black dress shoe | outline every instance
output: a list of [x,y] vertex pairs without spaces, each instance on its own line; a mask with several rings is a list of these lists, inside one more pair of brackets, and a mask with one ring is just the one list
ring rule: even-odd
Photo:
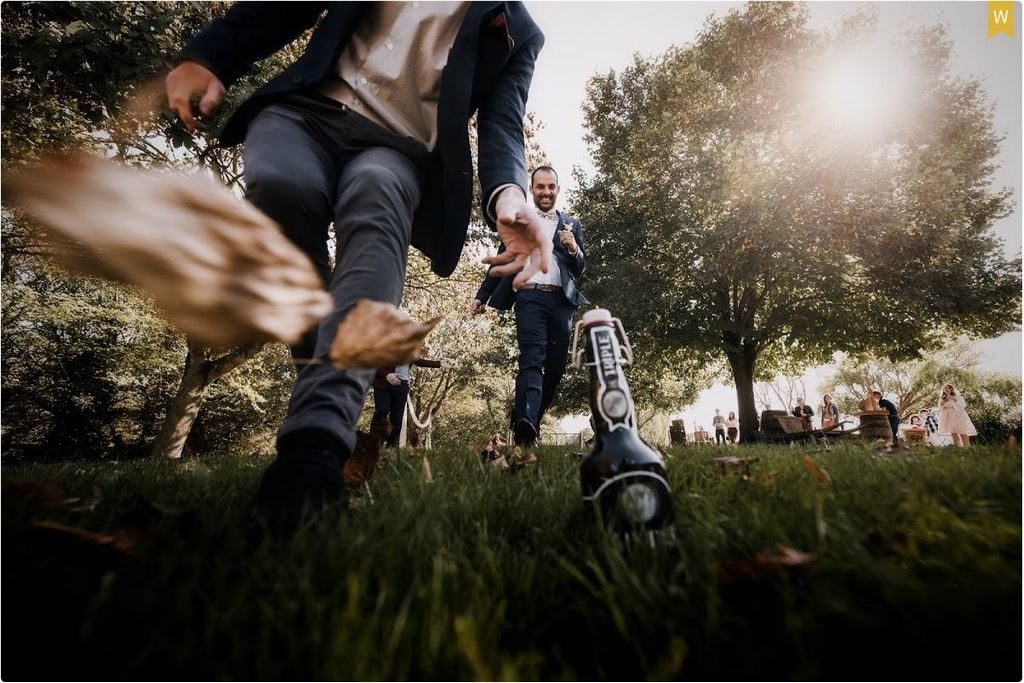
[[516,445],[529,447],[535,445],[537,438],[537,429],[529,419],[525,418],[520,418],[516,423],[514,429],[514,442]]
[[310,430],[291,434],[279,440],[277,458],[264,473],[251,508],[253,521],[276,538],[292,536],[303,521],[320,516],[325,510],[343,507],[342,466],[347,452],[342,443],[326,432]]

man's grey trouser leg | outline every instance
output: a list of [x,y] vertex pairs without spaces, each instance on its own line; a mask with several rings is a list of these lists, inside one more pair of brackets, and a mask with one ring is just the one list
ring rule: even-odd
[[[326,261],[327,225],[333,215],[337,242],[336,264],[329,287],[335,302],[334,311],[318,325],[312,357],[325,358],[340,322],[361,298],[398,304],[402,293],[413,214],[420,200],[421,177],[416,166],[406,155],[384,146],[349,152],[343,159],[334,158],[301,116],[285,108],[269,107],[251,124],[245,150],[247,197],[281,224],[286,234],[310,255],[321,272]],[[277,437],[310,428],[330,433],[351,452],[355,441],[355,426],[374,370],[339,370],[329,365],[302,365],[291,397],[288,415]]]

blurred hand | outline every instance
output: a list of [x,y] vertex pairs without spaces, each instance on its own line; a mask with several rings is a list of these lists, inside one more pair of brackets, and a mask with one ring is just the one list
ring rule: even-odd
[[200,95],[198,108],[203,117],[213,113],[223,100],[225,89],[222,83],[210,70],[198,63],[186,60],[170,71],[166,79],[166,89],[168,104],[174,109],[189,132],[205,128],[201,122],[195,120],[192,111],[192,98]]
[[397,386],[401,384],[401,381],[398,376],[394,373],[388,373],[386,376],[386,381],[393,386]]
[[482,302],[474,298],[469,303],[469,311],[470,315],[475,315],[482,314],[486,312],[486,305]]
[[513,281],[513,287],[518,289],[527,283],[530,278],[538,272],[548,273],[552,252],[552,243],[546,238],[544,228],[539,216],[527,203],[521,189],[514,187],[508,187],[500,194],[496,203],[497,231],[505,247],[505,252],[485,258],[482,262],[494,265],[488,274],[499,277],[518,273]]

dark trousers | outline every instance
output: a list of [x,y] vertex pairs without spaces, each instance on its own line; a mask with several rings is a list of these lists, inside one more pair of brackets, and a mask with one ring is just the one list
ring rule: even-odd
[[517,294],[515,306],[516,327],[519,350],[519,362],[516,382],[513,421],[525,418],[538,427],[546,410],[555,397],[560,380],[564,373],[568,356],[571,321],[575,308],[566,298],[562,292],[543,292],[535,290],[524,290]]
[[716,444],[721,443],[723,444],[727,442],[725,429],[724,428],[715,428],[715,436]]
[[898,440],[898,435],[900,420],[899,416],[890,415],[888,418],[889,423],[893,434],[894,440]]
[[[317,96],[297,95],[261,110],[248,129],[244,152],[246,198],[279,224],[286,236],[310,257],[334,299],[334,310],[292,350],[299,370],[286,417],[277,438],[302,430],[321,430],[338,440],[347,456],[355,445],[355,426],[375,371],[371,370],[340,370],[326,364],[303,364],[301,359],[322,358],[328,354],[338,324],[361,298],[398,305],[402,294],[413,215],[420,199],[426,148],[410,138],[396,136],[341,105]],[[328,229],[333,221],[336,244],[336,263],[332,271],[327,247]]]
[[379,388],[375,386],[373,390],[375,411],[372,418],[374,422],[384,417],[388,417],[391,426],[391,430],[386,443],[389,447],[397,445],[400,437],[409,390],[409,384],[404,382],[397,386],[390,386],[386,388]]

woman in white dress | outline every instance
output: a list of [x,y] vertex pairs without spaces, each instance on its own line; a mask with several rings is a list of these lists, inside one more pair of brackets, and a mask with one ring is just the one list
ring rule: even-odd
[[950,383],[943,385],[940,398],[939,433],[951,435],[954,446],[968,447],[970,436],[976,436],[977,432],[965,409],[965,402],[962,396]]

